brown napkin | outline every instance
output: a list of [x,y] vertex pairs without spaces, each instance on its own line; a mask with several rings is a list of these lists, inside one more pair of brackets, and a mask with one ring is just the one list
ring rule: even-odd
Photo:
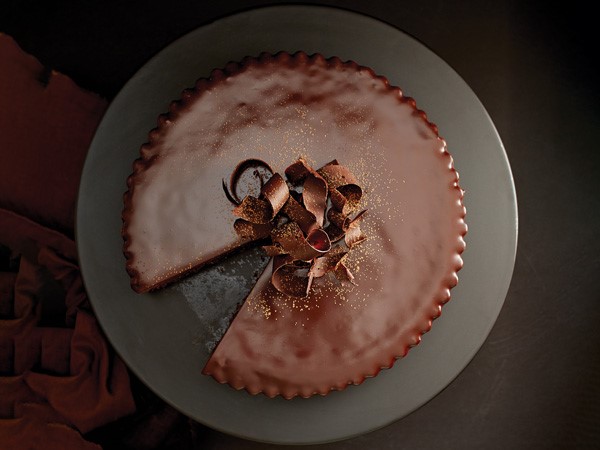
[[24,53],[11,38],[0,33],[0,154],[0,206],[16,212],[37,222],[71,235],[74,223],[75,204],[82,166],[90,143],[96,128],[107,106],[107,102],[96,95],[82,90],[69,78],[62,74],[45,69],[35,58]]
[[0,34],[0,174],[0,447],[10,449],[33,448],[56,449],[99,449],[98,445],[87,440],[81,435],[135,412],[135,406],[127,369],[108,344],[89,306],[78,268],[76,248],[73,240],[74,208],[82,165],[93,134],[107,106],[107,102],[96,95],[81,90],[66,76],[48,71],[34,58],[22,52],[10,37]]
[[175,410],[155,395],[127,370],[101,332],[89,304],[79,271],[73,234],[75,202],[82,166],[94,132],[107,106],[107,102],[96,95],[82,90],[66,76],[46,69],[33,57],[24,53],[11,38],[0,34],[0,449],[100,449],[143,449],[181,450],[199,448],[205,429]]

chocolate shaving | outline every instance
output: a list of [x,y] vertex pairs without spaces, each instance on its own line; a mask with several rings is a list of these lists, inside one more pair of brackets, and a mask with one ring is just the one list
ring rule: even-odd
[[327,216],[330,224],[326,229],[332,243],[334,243],[344,238],[347,246],[351,248],[363,241],[367,238],[360,228],[360,221],[367,210],[363,210],[356,215],[354,219],[351,219],[342,213],[332,208],[328,211]]
[[336,210],[341,212],[346,216],[357,210],[362,196],[362,188],[358,185],[355,177],[346,167],[339,165],[335,159],[317,171],[327,183],[332,204]]
[[271,235],[273,242],[277,243],[281,246],[285,253],[293,257],[294,260],[308,261],[329,251],[331,247],[331,243],[327,234],[323,229],[314,229],[305,237],[298,224],[294,222],[289,222],[271,231]]
[[278,214],[281,209],[286,203],[289,197],[289,189],[284,179],[277,172],[261,187],[261,197],[265,198],[270,203],[273,210],[273,219]]
[[274,212],[272,207],[268,201],[256,197],[246,196],[239,205],[234,208],[233,213],[244,220],[258,224],[268,224],[274,217]]
[[347,251],[340,250],[342,247],[337,247],[338,251],[333,251],[322,257],[315,259],[308,273],[309,277],[316,278],[321,277],[330,272],[333,272],[336,278],[340,281],[348,281],[354,284],[354,276],[345,264],[348,253]]
[[290,220],[297,223],[305,234],[307,234],[314,229],[319,228],[315,217],[313,213],[307,211],[291,194],[281,212],[286,215]]
[[363,210],[358,213],[356,217],[350,221],[346,230],[345,231],[345,242],[348,248],[352,249],[351,248],[367,239],[366,235],[360,228],[360,222],[367,210]]
[[302,196],[304,205],[307,211],[311,212],[315,216],[318,226],[322,228],[324,221],[324,217],[327,204],[327,200],[328,186],[325,180],[322,177],[311,174],[305,178],[303,186],[303,192]]
[[286,176],[291,183],[297,185],[303,181],[303,186],[302,199],[305,209],[309,212],[314,215],[317,226],[322,227],[324,223],[325,212],[327,205],[328,184],[325,179],[304,160],[302,158],[288,167],[285,171]]
[[240,202],[236,200],[235,199],[231,193],[225,181],[225,179],[223,179],[222,182],[222,187],[228,200],[233,204],[237,206]]
[[252,223],[265,224],[271,222],[288,200],[289,196],[289,190],[286,183],[280,175],[275,173],[261,189],[260,198],[247,196],[233,210],[234,215]]
[[299,158],[296,162],[292,164],[285,169],[285,174],[289,181],[293,184],[298,184],[304,180],[309,174],[318,175],[318,171],[315,171],[303,158]]
[[353,174],[344,166],[338,164],[337,160],[334,160],[327,164],[317,171],[326,181],[330,189],[336,189],[342,186],[350,184],[357,185],[357,181]]
[[[291,187],[278,173],[274,173],[268,164],[258,159],[251,159],[240,162],[231,175],[229,190],[223,180],[223,188],[229,201],[235,205],[233,213],[240,218],[235,221],[234,227],[239,236],[245,239],[258,240],[270,237],[272,244],[263,246],[265,253],[273,258],[272,285],[283,294],[295,297],[308,297],[314,279],[331,273],[339,280],[354,283],[354,276],[345,264],[349,250],[367,238],[359,226],[366,210],[361,211],[351,219],[350,214],[357,211],[362,197],[362,190],[351,172],[334,160],[316,171],[302,158],[290,165],[284,172]],[[239,179],[245,171],[253,167],[263,168],[272,173],[266,184],[257,168],[254,174],[260,181],[260,195],[256,197],[248,195],[241,201],[237,191]],[[345,243],[332,246],[343,239]],[[329,222],[324,229],[326,217]],[[332,206],[327,209],[329,200]]]
[[325,230],[329,236],[332,243],[336,243],[341,240],[345,236],[345,232],[340,228],[333,224],[329,224],[325,229]]
[[[334,205],[340,212],[341,210],[343,214],[348,215],[357,210],[361,200],[362,196],[362,189],[358,185],[352,184],[341,186],[335,190],[340,194],[335,197],[337,201]],[[340,198],[343,201],[339,202]],[[332,201],[333,203],[333,196]]]
[[276,244],[274,245],[267,245],[262,247],[265,252],[267,256],[271,257],[279,255],[283,255],[287,253],[285,251],[280,245]]
[[323,256],[314,259],[308,274],[309,277],[318,278],[323,276],[331,270],[329,259],[327,256]]
[[234,223],[234,228],[237,234],[243,239],[253,240],[252,241],[266,238],[270,236],[271,231],[273,227],[272,223],[261,224],[255,223],[250,222],[242,219],[237,219]]
[[354,276],[349,269],[345,264],[345,260],[347,255],[344,255],[336,265],[334,269],[334,274],[336,278],[340,281],[348,281],[351,283],[357,285],[354,281],[355,277]]
[[338,211],[332,208],[327,212],[327,217],[331,224],[335,225],[335,226],[343,231],[347,230],[350,223],[350,218]]
[[340,248],[342,247],[338,247],[322,257],[315,258],[309,272],[311,274],[316,278],[324,276],[327,273],[335,270],[341,260],[348,253]]
[[271,279],[271,283],[277,290],[287,295],[294,297],[307,297],[312,283],[312,278],[306,276],[306,267],[297,264],[290,255],[285,256],[275,256],[273,260],[273,273]]
[[247,159],[238,164],[230,176],[229,188],[228,188],[224,179],[222,181],[223,190],[225,191],[226,196],[230,202],[237,206],[241,203],[241,201],[238,195],[237,188],[238,183],[241,177],[248,169],[255,168],[254,174],[259,180],[261,188],[264,186],[264,181],[260,175],[260,172],[256,169],[261,167],[267,170],[272,174],[274,174],[274,172],[270,166],[264,161],[257,159]]

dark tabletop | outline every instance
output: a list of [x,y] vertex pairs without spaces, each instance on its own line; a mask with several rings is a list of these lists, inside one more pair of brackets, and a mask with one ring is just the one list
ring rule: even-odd
[[[343,1],[309,2],[341,7],[381,19],[413,35],[444,59],[467,81],[487,109],[504,143],[513,170],[519,206],[519,240],[515,272],[504,307],[488,339],[470,364],[442,393],[408,417],[382,429],[351,440],[308,448],[323,449],[479,449],[600,448],[600,150],[597,139],[600,128],[600,89],[597,81],[594,13],[574,1],[560,4],[514,0],[449,2],[441,0],[403,1]],[[270,3],[250,1],[79,2],[66,6],[50,0],[41,4],[28,1],[10,0],[0,5],[0,31],[11,35],[23,49],[39,58],[44,64],[72,77],[78,84],[111,100],[146,60],[181,35],[226,14]],[[208,430],[204,449],[239,449],[280,448],[242,440]]]

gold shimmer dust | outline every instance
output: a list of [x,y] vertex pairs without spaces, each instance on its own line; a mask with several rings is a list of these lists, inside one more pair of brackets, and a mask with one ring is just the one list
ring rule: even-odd
[[[385,251],[383,224],[402,216],[402,204],[393,201],[401,185],[392,172],[386,155],[390,150],[379,141],[376,121],[372,118],[374,105],[356,103],[357,96],[345,96],[340,88],[339,101],[317,101],[306,104],[291,93],[283,78],[256,94],[256,99],[230,104],[220,114],[225,118],[219,129],[213,147],[219,149],[220,165],[234,167],[241,160],[255,158],[264,160],[277,172],[281,172],[300,157],[316,169],[334,159],[349,169],[357,179],[363,193],[358,210],[368,209],[360,225],[368,238],[349,252],[346,264],[355,277],[356,286],[348,282],[340,282],[330,273],[315,282],[309,296],[305,298],[290,297],[274,289],[266,289],[263,294],[248,299],[247,306],[267,318],[275,320],[291,312],[308,313],[318,308],[325,302],[332,302],[336,306],[360,309],[378,294],[377,290],[361,287],[361,281],[370,280],[364,285],[377,286],[382,271],[380,254]],[[305,326],[307,321],[297,320],[297,326]]]

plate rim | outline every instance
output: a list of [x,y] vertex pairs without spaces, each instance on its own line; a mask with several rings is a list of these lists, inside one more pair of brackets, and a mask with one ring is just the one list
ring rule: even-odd
[[[84,284],[87,288],[84,260],[79,243],[82,238],[80,222],[80,208],[82,201],[82,187],[85,181],[83,175],[90,170],[90,160],[89,155],[96,146],[99,133],[114,104],[137,80],[148,65],[159,59],[165,50],[178,45],[182,41],[199,30],[239,16],[274,10],[288,11],[296,9],[320,11],[328,10],[334,13],[342,13],[369,20],[389,28],[409,38],[425,48],[447,65],[472,93],[497,139],[502,152],[502,157],[509,183],[512,210],[514,210],[514,229],[511,228],[514,244],[511,248],[511,261],[507,276],[508,280],[502,290],[502,299],[493,320],[489,321],[485,336],[468,357],[466,364],[435,394],[400,417],[393,418],[378,426],[332,439],[288,442],[250,437],[214,423],[208,423],[194,416],[190,416],[195,420],[221,432],[243,439],[272,444],[319,444],[340,441],[363,435],[385,427],[405,417],[426,405],[439,395],[468,367],[487,340],[496,322],[506,298],[514,271],[518,244],[519,225],[518,202],[514,179],[508,155],[494,122],[482,102],[458,72],[450,64],[427,45],[413,35],[382,19],[346,8],[321,5],[287,4],[245,8],[214,19],[186,32],[165,46],[150,58],[130,77],[110,103],[89,147],[90,151],[85,161],[76,204],[75,238]],[[112,336],[108,333],[96,310],[96,304],[88,293],[92,307],[100,325],[115,351],[126,363],[129,369],[150,389],[159,397],[180,412],[180,408],[151,385],[138,367],[129,363],[122,355]],[[467,222],[469,217],[467,208]]]

